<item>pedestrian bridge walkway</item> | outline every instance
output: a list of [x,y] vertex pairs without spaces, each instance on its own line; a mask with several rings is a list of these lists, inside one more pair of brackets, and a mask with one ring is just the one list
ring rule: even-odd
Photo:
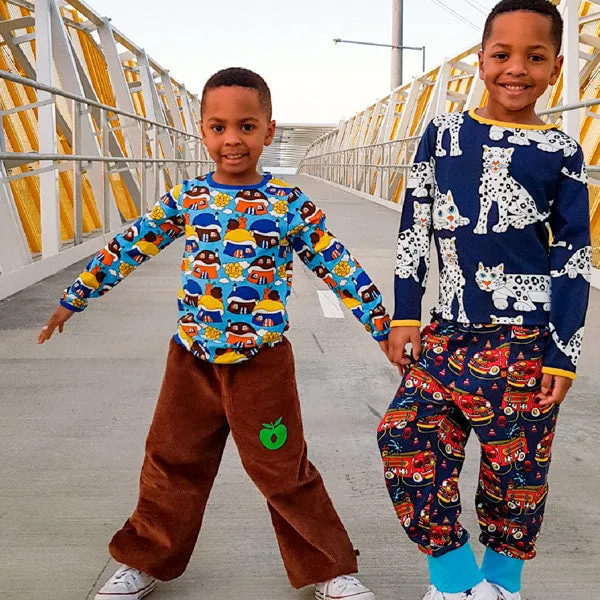
[[[36,345],[36,337],[66,284],[78,274],[83,261],[0,302],[0,598],[8,600],[83,600],[89,598],[115,568],[107,553],[107,541],[134,508],[145,437],[161,380],[168,341],[175,328],[181,240],[136,271],[125,281],[68,322],[64,333],[43,345]],[[425,591],[425,560],[404,537],[387,496],[374,431],[398,384],[398,375],[347,310],[343,319],[326,318],[317,295],[326,288],[297,261],[293,292],[290,299],[291,339],[294,346],[310,458],[322,471],[331,496],[360,552],[360,576],[380,600],[419,600]],[[562,411],[550,477],[551,493],[538,557],[525,571],[526,600],[596,600],[600,586],[600,519],[597,499],[600,492],[600,464],[597,459],[597,342],[600,332],[600,291],[593,290],[583,355],[577,381]],[[287,600],[312,598],[310,592],[289,589],[264,501],[245,475],[234,447],[230,442],[211,499],[197,549],[187,572],[180,579],[159,586],[153,596],[157,600]],[[382,289],[387,306],[391,308],[398,211],[302,175],[288,179],[300,186],[327,212],[330,227],[356,255]],[[478,537],[473,498],[476,481],[478,451],[472,441],[462,483],[465,525]],[[433,303],[432,281],[424,305]]]

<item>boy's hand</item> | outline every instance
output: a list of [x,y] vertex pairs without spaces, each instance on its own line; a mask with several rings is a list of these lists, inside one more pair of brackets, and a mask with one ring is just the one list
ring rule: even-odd
[[[421,350],[420,329],[416,326],[400,326],[392,328],[388,340],[388,350],[387,354],[391,363],[398,368],[399,373],[403,375],[410,364],[420,356]],[[409,342],[412,346],[412,358],[406,351],[406,346]]]
[[564,400],[568,391],[572,385],[573,380],[567,377],[556,375],[544,374],[542,380],[540,393],[538,393],[537,398],[540,402],[540,406],[548,406],[554,404],[560,405]]
[[63,332],[65,322],[75,313],[61,305],[59,305],[46,324],[42,329],[38,337],[38,344],[41,344],[50,339],[54,331],[58,327],[59,333]]

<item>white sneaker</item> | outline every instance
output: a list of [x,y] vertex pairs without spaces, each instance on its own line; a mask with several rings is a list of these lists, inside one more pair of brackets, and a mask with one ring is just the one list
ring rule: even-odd
[[501,586],[497,584],[492,584],[492,587],[497,591],[500,596],[501,600],[521,600],[521,596],[519,592],[513,593],[510,592]]
[[[444,593],[439,591],[436,587],[432,585],[422,600],[504,600],[499,594],[486,580],[476,585],[472,589],[457,593]],[[513,600],[512,598],[508,598],[505,600]]]
[[121,566],[114,574],[104,585],[95,596],[95,600],[140,600],[152,592],[156,585],[157,580],[153,577],[133,568],[126,566]]
[[334,600],[343,599],[364,600],[375,600],[374,594],[361,584],[359,580],[352,576],[344,575],[335,578],[323,583],[316,584],[314,593],[316,600]]

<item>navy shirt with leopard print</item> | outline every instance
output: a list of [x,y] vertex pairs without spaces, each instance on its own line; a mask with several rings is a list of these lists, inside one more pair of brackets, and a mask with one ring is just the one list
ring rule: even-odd
[[440,279],[438,301],[432,312],[433,317],[468,324],[505,324],[548,327],[551,333],[544,351],[544,372],[574,377],[581,345],[591,277],[590,215],[584,156],[577,142],[551,125],[538,126],[516,125],[486,120],[473,111],[438,115],[429,125],[422,139],[408,180],[399,233],[395,277],[396,302],[393,325],[420,324],[422,296],[428,277],[430,242],[433,235],[437,249]]

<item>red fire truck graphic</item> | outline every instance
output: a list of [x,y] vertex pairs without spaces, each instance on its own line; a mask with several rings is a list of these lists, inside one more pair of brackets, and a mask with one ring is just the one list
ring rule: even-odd
[[409,527],[412,520],[414,516],[414,508],[412,502],[408,500],[395,505],[395,510],[398,517],[400,521],[404,527]]
[[497,517],[496,518],[485,514],[480,510],[478,513],[478,520],[481,527],[491,533],[497,532],[507,537],[510,536],[517,540],[522,539],[527,532],[527,528],[525,524],[520,524],[510,520]]
[[506,543],[501,543],[498,549],[498,552],[511,558],[522,560],[526,560],[532,557],[532,553],[523,551],[518,549],[511,545]]
[[411,478],[415,483],[419,483],[433,479],[435,470],[435,456],[433,452],[425,450],[397,456],[389,456],[385,457],[384,462],[385,477],[390,480],[396,476],[400,478]]
[[418,390],[421,390],[421,396],[425,392],[435,400],[440,401],[447,395],[445,388],[431,376],[418,368],[412,368],[408,374],[404,382],[405,393],[410,394],[414,393]]
[[485,378],[497,378],[506,376],[510,348],[507,344],[494,349],[484,350],[473,355],[468,365],[471,372],[475,375],[479,375]]
[[510,483],[506,496],[506,501],[509,508],[514,511],[519,509],[519,512],[534,512],[547,495],[547,484],[538,486],[515,487]]
[[467,348],[459,348],[448,358],[448,363],[450,370],[459,375],[464,372],[464,364]]
[[438,500],[443,504],[449,505],[458,503],[460,497],[457,477],[451,477],[443,481],[437,493]]
[[540,406],[539,402],[536,397],[538,392],[524,392],[506,391],[503,396],[501,408],[505,414],[509,416],[515,413],[529,413],[536,418],[549,413],[553,409],[552,405],[546,406]]
[[535,459],[537,463],[541,466],[549,462],[550,457],[552,444],[554,437],[554,432],[550,432],[542,438],[536,447],[536,452]]
[[378,432],[382,432],[386,430],[390,430],[394,428],[403,429],[410,422],[414,421],[417,415],[417,405],[415,404],[410,407],[392,410],[388,411],[385,415],[378,428]]
[[441,421],[445,418],[444,415],[439,415],[435,414],[433,415],[429,415],[423,418],[417,422],[417,428],[420,432],[424,432],[431,431],[437,429]]
[[541,377],[542,364],[541,360],[520,360],[508,366],[507,381],[511,386],[519,388],[532,388],[536,386]]
[[441,524],[437,525],[432,525],[430,533],[430,543],[431,547],[440,547],[449,546],[452,540],[450,536],[452,532],[452,526],[448,524]]
[[512,338],[521,342],[526,342],[534,340],[539,334],[539,328],[527,328],[516,325],[511,326]]
[[516,462],[520,462],[524,461],[528,450],[526,439],[522,433],[521,436],[511,440],[506,440],[491,442],[482,445],[487,459],[495,471],[507,466],[511,467]]
[[446,417],[440,424],[438,431],[438,437],[440,444],[440,446],[449,458],[464,458],[465,454],[465,446],[468,436],[456,423]]
[[503,492],[501,486],[501,482],[499,478],[492,469],[483,464],[482,464],[480,469],[479,478],[479,484],[486,496],[498,502],[502,501],[503,497]]
[[494,412],[491,403],[481,396],[468,394],[459,390],[452,391],[452,400],[463,412],[473,424],[486,424],[490,423],[494,416]]
[[448,349],[449,337],[437,335],[429,330],[427,330],[424,334],[422,341],[422,348],[426,355],[432,358],[432,355],[439,355]]

